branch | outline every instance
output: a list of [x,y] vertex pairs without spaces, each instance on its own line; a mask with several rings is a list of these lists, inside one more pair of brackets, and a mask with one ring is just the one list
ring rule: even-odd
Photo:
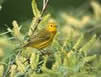
[[42,17],[48,5],[49,0],[48,2],[48,0],[43,0],[43,8],[41,13],[41,17]]
[[[38,14],[39,17],[35,17],[33,21],[32,20],[32,24],[28,34],[30,37],[34,34],[37,29],[39,24],[42,20],[43,15],[48,5],[48,0],[43,0],[43,6],[40,17]],[[34,27],[34,28],[33,29],[33,27]]]

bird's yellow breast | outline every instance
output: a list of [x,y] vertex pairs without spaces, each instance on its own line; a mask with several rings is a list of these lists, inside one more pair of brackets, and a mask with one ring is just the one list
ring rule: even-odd
[[40,49],[44,48],[51,44],[51,43],[53,40],[54,35],[52,33],[49,39],[44,41],[37,44],[32,44],[31,47],[35,48]]

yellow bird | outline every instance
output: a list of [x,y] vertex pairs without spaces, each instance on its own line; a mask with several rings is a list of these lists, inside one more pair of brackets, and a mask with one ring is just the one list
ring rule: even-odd
[[42,49],[48,46],[52,43],[53,39],[56,34],[57,31],[56,24],[52,22],[48,23],[48,26],[45,28],[41,30],[35,35],[34,35],[29,39],[28,44],[27,44],[23,47],[30,47],[38,49]]

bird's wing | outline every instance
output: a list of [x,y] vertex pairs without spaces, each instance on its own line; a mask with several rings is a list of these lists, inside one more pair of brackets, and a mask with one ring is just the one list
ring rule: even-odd
[[32,37],[29,41],[30,42],[26,45],[35,44],[39,44],[50,39],[51,35],[51,33],[46,30],[43,30],[41,31],[35,35],[33,36]]

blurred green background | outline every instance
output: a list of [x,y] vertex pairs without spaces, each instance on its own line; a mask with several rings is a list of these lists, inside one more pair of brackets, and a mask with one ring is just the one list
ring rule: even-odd
[[[1,6],[0,13],[0,32],[4,32],[2,31],[6,29],[4,25],[6,24],[7,25],[10,27],[11,27],[11,24],[13,20],[16,20],[20,23],[24,22],[28,20],[31,20],[33,16],[32,11],[31,4],[31,0],[0,0],[0,8]],[[65,11],[63,12],[74,13],[73,15],[76,16],[78,16],[80,12],[80,10],[84,10],[85,11],[86,9],[86,13],[84,14],[88,14],[89,12],[93,13],[92,10],[92,9],[89,2],[92,0],[83,0],[85,1],[81,0],[75,0],[77,1],[73,0],[57,0],[53,1],[55,0],[51,0],[49,1],[48,12],[49,12],[53,15],[52,16],[56,17],[58,20],[61,20],[61,18],[59,18],[59,13]],[[42,3],[40,0],[36,0],[38,1],[39,8],[41,7]],[[100,0],[97,1],[101,2]]]

